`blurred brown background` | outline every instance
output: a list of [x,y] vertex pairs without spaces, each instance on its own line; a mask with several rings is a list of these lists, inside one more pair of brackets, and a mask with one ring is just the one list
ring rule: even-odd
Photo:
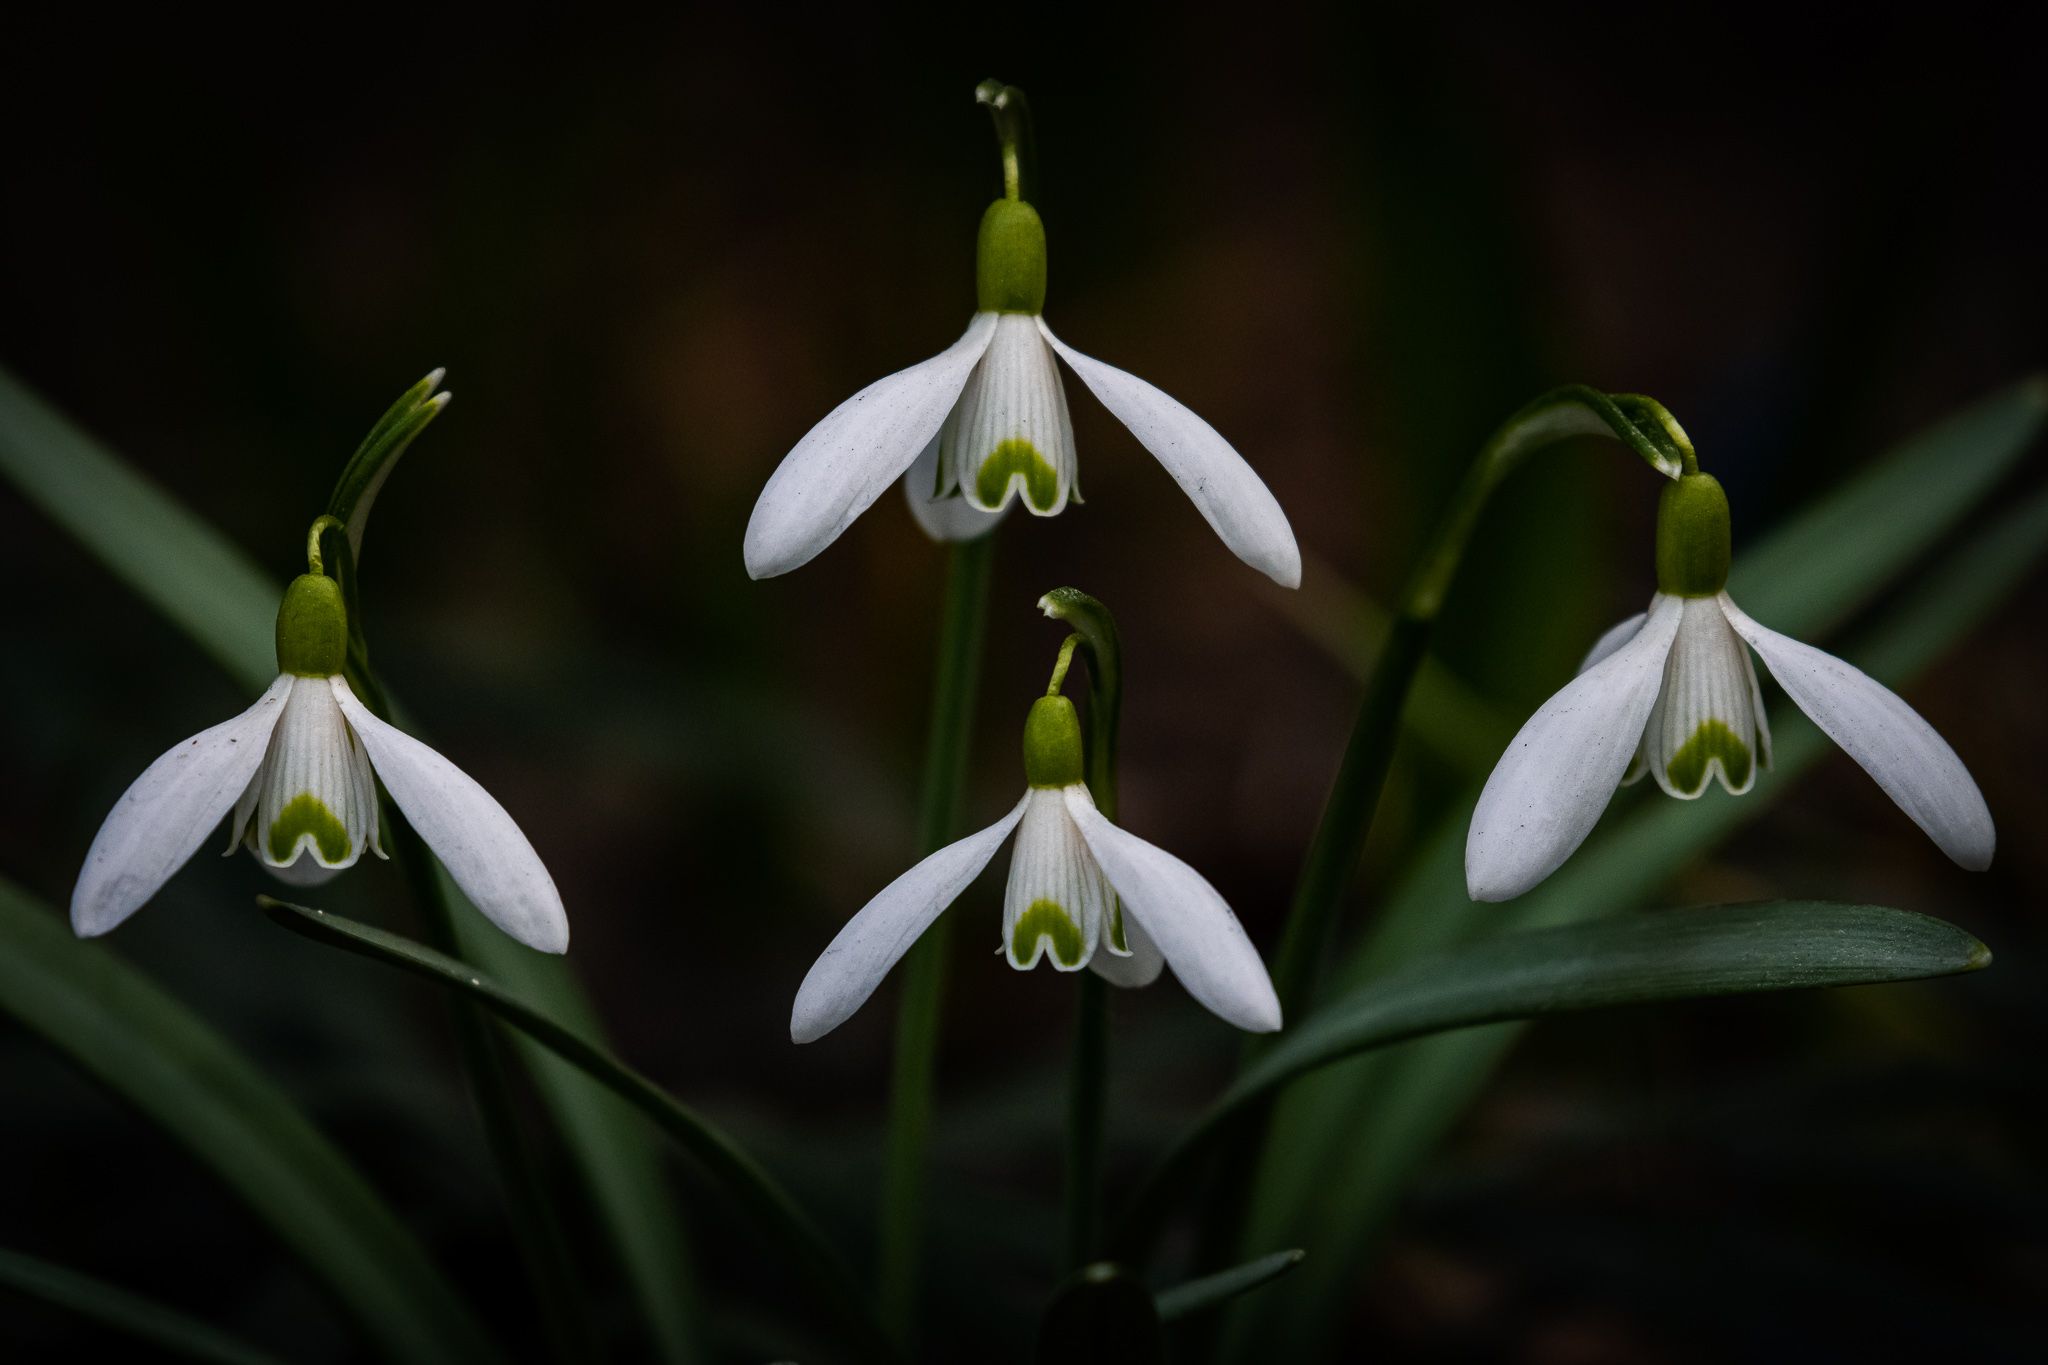
[[[1787,7],[1568,14],[1511,6],[1340,13],[1275,6],[1068,17],[1017,10],[982,32],[878,9],[488,20],[304,18],[299,32],[100,34],[113,20],[26,21],[0,56],[0,360],[285,578],[341,462],[390,398],[436,364],[457,396],[379,501],[362,578],[380,667],[436,741],[519,817],[567,895],[578,965],[626,1056],[739,1129],[853,1240],[866,1213],[894,992],[812,1048],[785,1040],[793,988],[841,920],[908,863],[940,558],[892,493],[811,567],[763,584],[745,578],[739,539],[761,481],[808,426],[857,387],[947,345],[971,310],[973,230],[998,174],[974,81],[994,73],[1034,97],[1052,264],[1047,316],[1065,339],[1178,395],[1234,440],[1286,506],[1311,565],[1297,604],[1234,560],[1131,437],[1070,383],[1087,504],[1050,523],[1013,516],[999,548],[968,820],[992,820],[1017,788],[1016,730],[1059,641],[1033,601],[1070,582],[1117,610],[1127,650],[1123,822],[1202,867],[1269,949],[1357,698],[1354,678],[1298,627],[1347,582],[1385,601],[1476,441],[1530,395],[1566,380],[1657,395],[1680,416],[1734,500],[1740,546],[1916,428],[2040,366],[2045,273],[2037,29],[2003,11],[1871,12],[1823,21]],[[1977,773],[2004,835],[1990,874],[1959,874],[1839,755],[1761,822],[1673,884],[1671,901],[1810,895],[1928,909],[1983,935],[2000,960],[1979,978],[1890,991],[1593,1017],[1540,1029],[1406,1207],[1381,1266],[1358,1284],[1341,1358],[1665,1361],[1951,1346],[1982,1357],[2029,1354],[2048,1273],[2041,1164],[2043,709],[2037,578],[1910,695]],[[256,866],[202,856],[113,943],[260,1057],[367,1166],[468,1284],[523,1314],[487,1173],[430,994],[281,934],[250,910]],[[155,753],[247,703],[203,658],[11,492],[1,495],[0,869],[61,905],[98,820]],[[259,1230],[167,1146],[14,1030],[0,1028],[0,1241],[151,1292],[274,1342],[327,1312]],[[1010,1358],[1052,1244],[1066,983],[999,969],[993,881],[961,904],[943,1084],[943,1221],[1015,1320],[935,1322],[963,1358]],[[1452,606],[1441,658],[1510,727],[1562,681],[1592,636],[1650,592],[1651,483],[1608,448],[1553,455],[1503,493]],[[1236,1041],[1170,985],[1116,1003],[1118,1179],[1214,1088]],[[1350,921],[1475,773],[1419,749],[1397,768]],[[376,866],[331,887],[323,905],[404,926],[403,884]],[[774,1276],[744,1247],[703,1251],[714,1285],[772,1315]],[[0,1340],[49,1354],[95,1338],[38,1308],[0,1304]],[[341,1337],[295,1341],[303,1360],[344,1359]]]

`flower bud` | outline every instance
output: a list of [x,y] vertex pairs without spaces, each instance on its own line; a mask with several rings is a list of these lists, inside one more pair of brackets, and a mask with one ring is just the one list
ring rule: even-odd
[[1731,555],[1730,515],[1727,499],[1719,482],[1708,474],[1686,474],[1665,487],[1660,498],[1657,529],[1656,560],[1658,587],[1662,593],[1683,597],[1706,597],[1719,593],[1727,582]]
[[1028,784],[1035,788],[1062,788],[1083,782],[1083,749],[1080,725],[1074,705],[1062,695],[1048,695],[1035,700],[1027,719],[1023,744],[1024,765]]
[[305,677],[328,677],[343,672],[347,646],[347,616],[340,585],[333,578],[311,573],[298,576],[288,587],[278,614],[276,626],[276,649],[279,671]]
[[1037,212],[1029,203],[1004,198],[991,203],[979,227],[977,250],[977,292],[978,310],[1037,315],[1043,311],[1046,286],[1046,249],[1044,228]]

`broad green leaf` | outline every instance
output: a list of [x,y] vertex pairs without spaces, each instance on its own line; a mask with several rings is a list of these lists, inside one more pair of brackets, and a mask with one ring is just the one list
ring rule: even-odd
[[[1258,1308],[1293,1351],[1329,1330],[1328,1297],[1354,1278],[1412,1173],[1482,1089],[1520,1030],[1506,1026],[1435,1039],[1344,1065],[1293,1088],[1282,1104],[1270,1151],[1287,1155],[1264,1163],[1248,1238],[1300,1241],[1317,1249],[1316,1262]],[[2019,460],[2041,429],[2044,387],[2029,380],[1937,426],[1762,543],[1738,556],[1729,591],[1757,618],[1798,638],[1816,639],[1827,624],[1871,600],[1909,564],[1912,551],[1935,542]],[[1367,934],[1333,978],[1333,990],[1386,971],[1408,958],[1476,935],[1610,914],[1652,898],[1677,870],[1761,815],[1832,749],[1804,718],[1782,706],[1772,715],[1776,763],[1743,798],[1684,803],[1626,793],[1596,835],[1550,880],[1517,902],[1475,911],[1464,897],[1462,852],[1471,799],[1458,803],[1395,888]],[[2011,590],[2048,547],[2048,498],[2036,495],[1960,546],[1892,607],[1847,658],[1889,685],[1900,686],[1948,650]],[[1885,534],[1848,534],[1832,509],[1844,497],[1871,508],[1870,486],[1887,488]],[[1808,595],[1801,586],[1810,574],[1818,588]]]
[[1273,1281],[1295,1269],[1307,1255],[1303,1249],[1293,1249],[1269,1254],[1221,1272],[1193,1280],[1157,1294],[1155,1300],[1160,1321],[1170,1322],[1214,1308]]
[[895,1352],[855,1278],[803,1212],[766,1170],[722,1131],[605,1049],[467,964],[398,935],[315,909],[260,896],[257,903],[282,925],[315,940],[353,952],[425,978],[486,1009],[629,1104],[690,1157],[812,1283],[820,1298],[840,1319],[866,1358],[893,1360]]
[[1257,1059],[1175,1146],[1146,1182],[1116,1246],[1137,1255],[1177,1188],[1186,1188],[1192,1169],[1232,1116],[1296,1078],[1364,1051],[1432,1034],[1498,1022],[1623,1005],[1784,990],[1913,980],[1980,969],[1991,960],[1984,946],[1962,930],[1932,917],[1881,907],[1785,901],[1654,912],[1492,936],[1410,961],[1390,974],[1363,982],[1318,1008]]
[[59,1050],[158,1126],[230,1187],[338,1297],[385,1359],[425,1362],[482,1359],[493,1355],[477,1323],[409,1233],[348,1161],[225,1040],[103,945],[78,941],[60,916],[8,882],[0,881],[0,1008]]
[[[274,621],[282,589],[240,550],[166,492],[75,426],[0,367],[0,472],[126,584],[184,630],[253,696],[275,678]],[[692,1359],[691,1264],[657,1146],[613,1095],[522,1039],[518,1050],[559,1130],[667,1361]],[[594,1011],[566,961],[526,950],[495,929],[449,885],[463,956],[590,1037],[600,1032]],[[352,499],[336,493],[357,528],[399,451],[436,411],[429,376],[400,399],[362,444],[343,481],[358,491]]]
[[279,1359],[209,1325],[158,1303],[70,1269],[13,1251],[0,1250],[0,1288],[32,1298],[101,1324],[108,1329],[178,1358],[218,1365],[281,1365]]

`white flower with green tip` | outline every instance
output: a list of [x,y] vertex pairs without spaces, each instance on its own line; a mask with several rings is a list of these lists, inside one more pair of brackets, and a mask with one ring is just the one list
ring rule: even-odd
[[940,355],[875,382],[833,410],[798,442],[769,479],[753,511],[743,543],[747,572],[757,580],[793,570],[823,551],[898,478],[920,525],[937,540],[965,539],[988,531],[1017,501],[1037,516],[1054,516],[1080,497],[1074,438],[1056,355],[1165,467],[1234,554],[1286,587],[1300,585],[1300,554],[1286,516],[1260,478],[1222,436],[1182,404],[1136,377],[1075,351],[1056,338],[1041,316],[1045,292],[1045,235],[1036,210],[1017,198],[992,203],[980,227],[977,276],[978,310],[962,338]]
[[1282,1025],[1279,1003],[1259,955],[1221,895],[1187,863],[1114,825],[1099,812],[1083,780],[1081,733],[1073,705],[1051,694],[1034,703],[1025,731],[1026,794],[997,824],[935,852],[890,884],[849,921],[812,967],[797,991],[790,1032],[797,1044],[817,1040],[846,1020],[866,1001],[896,962],[978,876],[1014,831],[1016,838],[1005,896],[1001,950],[1015,969],[1027,970],[1046,959],[1060,973],[1092,969],[1117,986],[1146,986],[1168,965],[1193,997],[1220,1018],[1244,1030],[1269,1033]]
[[1692,472],[1666,489],[1660,504],[1657,554],[1659,589],[1646,612],[1616,626],[1595,642],[1576,678],[1535,713],[1513,740],[1483,789],[1469,828],[1466,855],[1467,890],[1475,901],[1502,901],[1524,894],[1560,867],[1594,827],[1616,788],[1651,774],[1666,793],[1696,799],[1716,780],[1731,794],[1746,793],[1771,757],[1769,730],[1749,649],[1755,651],[1793,702],[1877,781],[1880,787],[1956,864],[1973,871],[1989,867],[1995,847],[1994,823],[1979,790],[1953,749],[1904,701],[1852,665],[1762,626],[1740,610],[1724,589],[1730,556],[1726,495],[1712,477]]
[[447,759],[383,721],[360,702],[342,675],[348,625],[339,587],[332,578],[307,573],[292,582],[279,612],[277,635],[280,676],[250,709],[181,743],[152,763],[117,802],[93,841],[73,894],[70,913],[75,931],[84,938],[109,932],[152,898],[226,816],[230,817],[228,853],[243,845],[281,878],[299,886],[323,881],[370,851],[380,857],[377,782],[380,778],[400,810],[477,908],[508,934],[536,949],[565,952],[569,930],[559,893],[536,852],[501,805]]

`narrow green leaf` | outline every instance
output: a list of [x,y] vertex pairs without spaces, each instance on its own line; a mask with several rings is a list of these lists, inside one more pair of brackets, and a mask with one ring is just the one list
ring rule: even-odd
[[131,1105],[209,1168],[329,1286],[386,1359],[425,1362],[482,1359],[493,1355],[477,1323],[409,1233],[350,1164],[239,1052],[173,999],[103,946],[75,940],[61,917],[6,881],[0,881],[0,1006]]
[[1418,1037],[1483,1024],[1629,1004],[1918,979],[1980,969],[1991,960],[1984,945],[1952,924],[1904,910],[1813,902],[1773,902],[1656,912],[1495,936],[1411,962],[1388,976],[1367,982],[1324,1005],[1259,1058],[1184,1136],[1145,1183],[1116,1245],[1129,1252],[1141,1250],[1179,1179],[1233,1114],[1299,1076],[1361,1052]]
[[[0,472],[132,589],[188,634],[253,697],[275,678],[274,621],[283,587],[204,520],[71,423],[0,367]],[[522,1040],[519,1049],[540,1097],[561,1133],[667,1362],[692,1359],[691,1272],[686,1243],[653,1139],[640,1125],[620,1122],[620,1102],[578,1072]],[[601,1034],[592,1005],[565,961],[526,950],[493,927],[454,892],[463,955],[548,1012],[593,1038]],[[432,386],[424,379],[397,402],[364,442],[349,469],[381,471],[372,479],[344,479],[333,501],[353,516],[365,510],[369,491],[391,469],[393,432],[437,410],[427,399]]]
[[602,1047],[521,999],[472,966],[397,935],[326,912],[260,896],[257,903],[280,924],[317,941],[362,955],[426,978],[487,1009],[633,1106],[697,1164],[807,1277],[867,1359],[894,1360],[894,1350],[851,1272],[807,1217],[768,1172],[722,1131]]
[[1272,1253],[1215,1274],[1189,1281],[1156,1295],[1157,1311],[1161,1322],[1170,1322],[1215,1308],[1281,1277],[1296,1268],[1307,1255],[1301,1248]]
[[280,1365],[279,1358],[181,1312],[78,1272],[21,1253],[0,1249],[0,1287],[49,1304],[103,1325],[110,1330],[183,1359],[218,1365]]

